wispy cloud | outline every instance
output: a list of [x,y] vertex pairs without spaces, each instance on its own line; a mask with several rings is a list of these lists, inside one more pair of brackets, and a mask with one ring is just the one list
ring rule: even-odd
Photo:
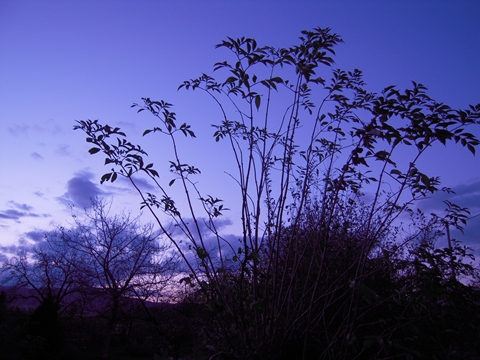
[[21,218],[28,217],[46,217],[49,215],[43,214],[43,215],[33,212],[33,207],[27,204],[21,204],[14,201],[8,201],[7,204],[8,208],[4,210],[0,210],[0,219],[12,220],[18,222],[19,222]]
[[442,191],[437,192],[427,199],[421,201],[419,204],[422,209],[433,211],[441,211],[445,209],[447,205],[443,202],[447,200],[462,207],[469,208],[473,214],[476,210],[480,211],[480,180],[478,180],[458,185],[452,188],[455,193],[440,192]]
[[29,125],[24,123],[19,125],[18,123],[8,127],[8,131],[10,135],[17,137],[28,136],[31,134],[47,133],[50,134],[55,135],[64,131],[58,123],[54,119],[50,119],[42,123],[42,125],[34,124],[36,125]]
[[28,216],[37,217],[38,217],[38,215],[25,212],[13,209],[9,209],[1,211],[0,212],[0,218],[4,219],[8,219],[17,221],[21,219],[20,218]]
[[[157,188],[151,183],[149,183],[146,179],[137,177],[133,177],[134,180],[137,186],[141,189],[145,191],[153,191]],[[120,176],[117,181],[121,184],[126,186],[128,190],[133,192],[130,181],[127,177]]]
[[16,136],[16,137],[24,135],[28,135],[29,132],[32,128],[33,127],[25,124],[16,124],[7,128],[10,135]]
[[33,207],[27,204],[21,204],[14,201],[8,201],[8,204],[18,209],[26,211],[30,211],[33,210]]
[[67,144],[60,144],[55,151],[56,154],[62,156],[71,156],[71,146]]

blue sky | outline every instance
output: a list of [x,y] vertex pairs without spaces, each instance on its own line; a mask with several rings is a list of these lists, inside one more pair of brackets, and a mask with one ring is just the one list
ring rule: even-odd
[[[0,5],[0,216],[0,248],[13,250],[17,244],[33,243],[56,224],[64,224],[70,220],[70,203],[81,209],[92,195],[114,196],[116,206],[137,211],[139,201],[125,184],[99,185],[100,176],[107,170],[99,157],[89,156],[84,134],[73,130],[74,120],[91,119],[118,126],[128,132],[140,132],[144,129],[130,105],[144,97],[172,102],[179,121],[189,121],[200,139],[210,139],[216,114],[216,106],[201,94],[175,90],[183,81],[211,71],[215,62],[224,60],[225,54],[213,47],[226,37],[252,36],[261,44],[287,47],[296,43],[301,30],[328,26],[346,41],[336,49],[336,66],[345,70],[362,69],[369,91],[379,91],[392,83],[403,89],[413,80],[427,85],[430,96],[455,108],[463,108],[480,102],[480,2],[476,1],[222,1],[89,1],[21,1],[1,0]],[[440,175],[444,183],[458,192],[452,200],[471,208],[472,215],[480,214],[480,160],[466,151],[438,148],[425,162],[433,174]],[[223,173],[223,157],[218,153],[213,157],[201,151],[202,145],[185,149],[207,176],[201,179],[207,188],[214,188],[228,195],[230,183]],[[480,216],[471,221],[462,240],[475,247],[480,247]],[[424,203],[427,209],[442,210],[442,195],[436,195]]]

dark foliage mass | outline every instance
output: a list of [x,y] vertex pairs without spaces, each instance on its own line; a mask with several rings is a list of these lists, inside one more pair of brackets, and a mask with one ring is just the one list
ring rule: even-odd
[[[480,355],[480,292],[477,269],[469,249],[450,236],[450,229],[463,229],[469,216],[469,210],[446,201],[445,213],[426,215],[418,207],[418,201],[438,191],[452,192],[440,184],[440,179],[421,170],[419,159],[437,146],[461,146],[474,155],[480,141],[467,129],[479,127],[480,105],[457,111],[429,97],[425,85],[414,83],[405,91],[389,85],[378,93],[367,91],[360,70],[346,71],[334,68],[334,49],[343,40],[329,29],[303,31],[298,45],[287,48],[260,47],[253,38],[227,39],[216,46],[229,52],[232,60],[215,63],[217,79],[207,74],[184,82],[179,88],[204,92],[218,104],[220,121],[214,124],[213,140],[227,144],[237,172],[228,174],[234,181],[237,198],[227,205],[216,196],[201,191],[201,170],[188,162],[181,145],[197,137],[191,125],[178,121],[170,103],[144,98],[132,107],[151,115],[155,123],[144,131],[143,135],[163,137],[156,144],[171,144],[170,154],[162,147],[158,155],[163,161],[170,156],[166,173],[149,160],[154,151],[132,143],[120,128],[102,124],[97,120],[79,120],[75,126],[86,134],[90,154],[102,154],[109,171],[100,178],[102,183],[124,177],[139,194],[143,208],[152,214],[164,240],[169,242],[182,263],[175,273],[176,284],[169,290],[173,304],[153,307],[145,301],[133,304],[131,295],[143,281],[120,293],[115,286],[100,285],[112,301],[109,316],[84,318],[81,304],[57,319],[45,304],[27,319],[23,313],[3,309],[4,319],[20,324],[17,332],[2,334],[10,345],[13,338],[40,339],[45,347],[53,339],[62,339],[65,349],[97,349],[100,355],[100,339],[110,338],[111,348],[139,357],[209,359],[475,359]],[[231,208],[240,214],[238,243],[222,233],[218,219]],[[38,337],[20,337],[41,324],[41,316],[51,316],[53,328]],[[437,239],[446,237],[447,247],[437,247]],[[144,181],[150,181],[149,193],[142,190]],[[89,355],[87,350],[74,353],[79,358]],[[120,311],[118,304],[131,304]],[[94,284],[102,284],[97,275]]]

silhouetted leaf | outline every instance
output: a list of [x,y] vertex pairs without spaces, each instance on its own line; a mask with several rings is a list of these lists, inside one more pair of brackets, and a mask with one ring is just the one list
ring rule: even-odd
[[260,95],[257,95],[255,98],[255,105],[257,109],[258,111],[260,106],[261,100],[261,99]]
[[89,153],[92,154],[98,153],[101,149],[99,148],[94,148],[96,147],[89,149]]

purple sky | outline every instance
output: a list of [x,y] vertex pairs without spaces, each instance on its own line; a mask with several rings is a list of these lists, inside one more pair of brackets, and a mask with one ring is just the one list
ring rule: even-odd
[[[179,121],[189,122],[201,138],[211,140],[211,124],[217,111],[214,104],[201,94],[175,90],[183,81],[212,71],[214,62],[224,60],[226,54],[213,47],[226,37],[255,37],[259,44],[287,47],[296,43],[301,30],[328,26],[346,41],[337,48],[336,65],[344,70],[361,69],[370,91],[378,91],[393,83],[404,89],[414,80],[428,86],[430,96],[455,108],[463,108],[480,102],[480,2],[476,1],[336,1],[132,1],[64,0],[23,1],[1,0],[0,8],[0,247],[12,249],[15,244],[38,240],[40,235],[59,223],[64,224],[70,219],[70,202],[82,209],[93,195],[114,196],[116,206],[137,210],[139,201],[125,184],[117,182],[109,186],[99,185],[99,178],[106,170],[100,157],[88,156],[84,133],[72,130],[74,120],[91,119],[118,126],[128,132],[141,132],[143,126],[138,124],[139,116],[129,106],[144,97],[172,102]],[[473,216],[480,213],[480,159],[466,152],[440,148],[426,160],[433,174],[441,176],[444,184],[458,191],[453,200],[470,207]],[[220,156],[213,158],[201,153],[198,146],[187,150],[207,176],[201,178],[206,187],[228,192],[228,180],[223,173]],[[476,247],[480,245],[480,216],[471,221],[463,241]],[[442,210],[441,195],[425,201],[426,208]]]

